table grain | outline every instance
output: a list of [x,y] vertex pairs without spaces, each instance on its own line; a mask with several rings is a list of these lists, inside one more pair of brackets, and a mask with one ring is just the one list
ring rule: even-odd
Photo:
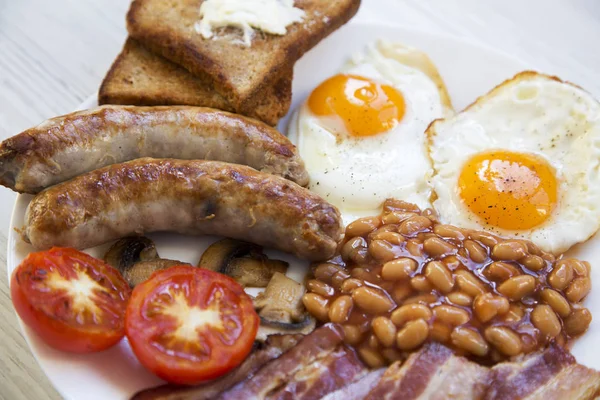
[[[126,37],[125,14],[130,2],[125,0],[0,0],[0,140],[9,137],[47,118],[69,112],[95,92]],[[399,24],[430,32],[454,35],[476,43],[492,47],[521,59],[541,71],[553,74],[578,84],[600,99],[600,0],[364,0],[356,20]],[[6,273],[0,272],[0,400],[57,399],[61,398],[47,380],[32,356],[20,332],[10,300]],[[6,240],[14,196],[9,190],[0,190],[0,265],[6,266]]]

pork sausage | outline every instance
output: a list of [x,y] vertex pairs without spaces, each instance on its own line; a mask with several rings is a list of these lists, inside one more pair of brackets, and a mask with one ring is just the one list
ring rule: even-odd
[[24,239],[38,249],[62,246],[84,249],[129,235],[160,231],[169,231],[187,234],[203,234],[220,235],[251,242],[267,247],[276,248],[308,260],[322,260],[332,257],[342,237],[343,229],[339,211],[317,195],[282,177],[257,171],[246,166],[215,161],[142,158],[93,171],[49,188],[34,197],[27,208],[25,219]]
[[248,165],[260,171],[282,176],[304,186],[308,185],[308,175],[295,147],[287,138],[275,129],[259,121],[223,111],[208,108],[185,106],[146,107],[124,106],[103,106],[54,118],[4,141],[0,145],[0,184],[22,193],[36,193],[45,188],[98,168],[142,157],[215,160]]

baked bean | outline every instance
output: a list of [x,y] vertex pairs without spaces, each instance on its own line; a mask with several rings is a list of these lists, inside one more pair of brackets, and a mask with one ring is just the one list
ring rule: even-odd
[[558,265],[567,264],[570,266],[574,273],[578,276],[589,276],[589,263],[585,262],[576,259],[568,258],[565,259],[560,260],[556,263],[558,267]]
[[359,287],[363,286],[363,281],[360,280],[355,278],[347,278],[342,284],[340,289],[342,293],[346,293],[346,294],[350,293],[355,289]]
[[318,294],[324,297],[329,297],[333,296],[335,292],[334,288],[327,284],[323,282],[316,279],[312,279],[307,282],[307,287],[308,291]]
[[317,294],[313,293],[306,293],[303,297],[303,303],[305,307],[314,317],[323,322],[328,322],[328,314],[329,308],[327,299]]
[[381,345],[377,338],[374,334],[370,334],[372,335],[369,335],[367,340],[366,341],[367,345],[373,349],[375,349],[379,350],[381,347]]
[[574,273],[572,265],[566,260],[560,260],[556,263],[554,268],[548,277],[548,281],[552,287],[558,290],[563,290],[570,284],[574,277]]
[[393,311],[391,315],[391,320],[397,327],[401,327],[408,321],[420,319],[427,320],[431,319],[432,315],[432,311],[427,306],[422,304],[415,303],[413,304],[405,304]]
[[332,286],[336,289],[340,289],[340,288],[344,281],[350,277],[350,275],[345,271],[339,271],[332,276],[331,281],[331,286]]
[[522,320],[524,316],[525,313],[522,307],[518,305],[514,304],[509,306],[509,311],[504,315],[502,319],[506,322],[517,322]]
[[363,362],[365,362],[369,367],[374,368],[380,368],[386,365],[385,359],[380,355],[378,351],[372,349],[367,347],[361,347],[358,351],[359,355]]
[[497,289],[500,293],[508,298],[513,301],[517,301],[530,294],[535,290],[536,281],[534,277],[529,275],[521,275],[509,279],[500,285]]
[[351,239],[345,243],[342,247],[340,254],[343,260],[347,262],[351,261],[358,264],[362,264],[366,262],[368,255],[367,241],[362,237],[358,236]]
[[412,287],[416,290],[422,292],[429,292],[433,290],[433,287],[429,280],[424,276],[423,275],[420,275],[413,277],[410,281]]
[[465,237],[463,230],[457,227],[450,225],[438,224],[434,226],[433,232],[438,235],[443,237],[448,238],[459,240],[463,240]]
[[518,355],[522,349],[522,344],[519,335],[507,327],[499,326],[491,326],[485,329],[485,337],[489,343],[490,343],[498,350],[505,355],[510,356]]
[[393,289],[390,294],[391,294],[392,298],[395,302],[399,304],[409,297],[413,294],[413,289],[409,282],[396,283]]
[[499,243],[500,239],[497,237],[493,235],[486,232],[478,231],[473,231],[469,233],[471,238],[480,242],[484,245],[491,248],[492,247]]
[[436,321],[432,323],[431,328],[429,334],[430,339],[437,342],[442,343],[449,343],[452,330],[450,326],[444,323]]
[[348,344],[354,346],[358,345],[361,342],[364,335],[360,328],[355,325],[346,324],[342,326],[344,333],[344,341]]
[[495,245],[492,249],[491,255],[493,259],[497,260],[506,261],[515,261],[521,259],[527,255],[527,245],[521,242],[517,241],[505,241]]
[[404,237],[400,234],[395,232],[387,232],[383,231],[385,232],[379,232],[374,235],[373,234],[372,240],[383,240],[391,244],[395,245],[399,245],[405,241]]
[[403,257],[390,261],[384,264],[381,273],[383,279],[392,281],[399,280],[404,280],[409,279],[414,272],[418,268],[418,263],[413,259],[406,257]]
[[546,305],[537,305],[533,310],[531,314],[531,320],[534,326],[539,329],[542,334],[546,335],[551,338],[555,337],[559,334],[561,330],[561,326],[560,322],[558,318],[550,306]]
[[384,291],[373,288],[364,286],[356,289],[352,292],[352,299],[358,306],[369,313],[376,314],[384,313],[392,310],[396,305],[388,296]]
[[[381,235],[388,233],[396,233],[397,231],[397,225],[382,225],[381,227],[368,234],[367,239],[368,240],[379,239],[384,240],[378,237]],[[402,237],[402,240],[404,240],[404,237]]]
[[412,212],[398,211],[393,211],[382,216],[382,222],[385,224],[398,224],[405,220],[418,215]]
[[356,220],[348,225],[346,229],[345,233],[347,237],[363,236],[373,231],[378,228],[381,224],[381,219],[377,216],[375,217],[366,217]]
[[395,325],[389,318],[380,316],[373,319],[372,324],[373,331],[379,341],[382,345],[386,347],[390,347],[394,344],[396,337],[397,330]]
[[381,262],[385,262],[390,261],[396,258],[400,254],[391,243],[383,240],[372,240],[368,247],[369,254],[375,259]]
[[485,293],[476,297],[473,306],[474,313],[480,322],[486,323],[498,315],[502,315],[508,312],[510,306],[509,302],[505,297],[493,295],[492,293]]
[[433,314],[436,320],[454,326],[462,325],[466,323],[470,320],[470,316],[467,311],[458,307],[453,306],[449,305],[441,305],[433,308]]
[[453,345],[470,353],[481,357],[485,356],[489,350],[488,344],[478,331],[468,328],[459,326],[459,327],[454,328],[450,336]]
[[450,255],[443,258],[443,262],[450,271],[454,271],[458,269],[460,267],[464,267],[464,265],[460,260],[459,258],[454,255]]
[[567,333],[572,336],[577,336],[584,333],[588,328],[591,322],[592,318],[591,314],[588,309],[584,308],[573,310],[573,312],[564,320],[564,328]]
[[546,265],[546,264],[545,260],[541,257],[536,255],[532,255],[530,254],[525,257],[521,260],[520,261],[525,267],[532,271],[538,272],[539,271],[543,269]]
[[588,277],[583,277],[574,279],[565,292],[566,297],[569,301],[574,303],[579,302],[590,292],[591,288],[591,281]]
[[407,211],[417,213],[421,212],[420,208],[415,204],[396,199],[386,199],[383,205],[383,209],[384,213],[388,212],[397,211]]
[[382,350],[381,349],[381,354],[386,360],[390,364],[394,362],[403,360],[403,356],[402,355],[399,351],[394,348],[387,348]]
[[422,257],[424,253],[422,243],[416,240],[408,240],[406,243],[406,250],[408,250],[411,255],[417,257]]
[[457,251],[456,247],[450,243],[449,243],[438,237],[431,237],[424,240],[423,244],[423,248],[426,253],[433,257],[439,257],[443,255],[453,254]]
[[442,293],[449,293],[453,289],[454,285],[454,278],[450,271],[446,267],[442,262],[438,261],[430,261],[426,266],[425,271],[425,275],[428,281],[437,289]]
[[431,227],[432,223],[430,219],[426,217],[417,215],[406,220],[399,224],[398,232],[402,234],[408,236],[413,236],[420,232],[424,231]]
[[364,282],[365,281],[371,282],[378,277],[373,273],[364,268],[362,268],[356,267],[358,268],[353,268],[350,273],[351,277],[353,278]]
[[434,295],[429,293],[427,294],[423,294],[410,297],[404,300],[404,304],[429,304],[433,303],[437,301],[437,297]]
[[554,312],[555,312],[562,317],[565,318],[570,314],[571,308],[567,300],[558,292],[552,289],[547,288],[541,291],[540,295],[542,300],[552,308]]
[[411,350],[421,345],[427,338],[429,334],[429,327],[427,322],[423,318],[408,322],[396,335],[396,344],[399,349],[404,350]]
[[331,283],[331,279],[334,274],[343,270],[341,267],[335,264],[327,263],[321,263],[314,269],[313,273],[316,279],[325,283]]
[[508,263],[504,262],[497,261],[493,262],[484,269],[484,275],[490,280],[497,282],[503,282],[508,279],[514,276],[520,275],[520,271],[514,266]]
[[353,307],[353,302],[352,297],[347,295],[343,295],[336,298],[331,304],[329,308],[328,315],[330,321],[336,323],[343,323],[347,321]]
[[448,300],[452,303],[460,306],[467,307],[471,306],[473,299],[472,297],[465,293],[459,292],[452,292],[454,293],[450,293],[446,296]]
[[463,244],[464,248],[468,251],[468,255],[474,262],[478,263],[482,263],[486,260],[488,256],[487,249],[478,243],[472,240],[465,240]]
[[473,297],[483,293],[486,291],[484,285],[475,275],[468,271],[464,270],[455,271],[455,275],[456,283],[460,290]]

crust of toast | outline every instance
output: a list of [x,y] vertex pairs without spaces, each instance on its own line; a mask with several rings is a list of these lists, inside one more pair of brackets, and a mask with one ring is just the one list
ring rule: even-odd
[[98,100],[99,104],[113,104],[147,106],[166,105],[188,105],[209,107],[237,113],[257,119],[273,126],[287,113],[291,103],[291,92],[292,72],[290,71],[263,92],[261,97],[256,102],[256,107],[237,109],[222,96],[214,90],[211,84],[205,82],[191,74],[185,69],[146,49],[136,39],[128,38],[122,50],[104,79],[100,88]]
[[127,15],[127,27],[131,36],[153,51],[182,66],[205,82],[214,84],[214,88],[236,108],[245,108],[254,106],[261,93],[286,73],[303,54],[350,19],[358,10],[361,0],[297,0],[295,6],[304,10],[306,14],[304,22],[289,25],[284,36],[269,35],[256,30],[250,47],[245,47],[238,42],[242,32],[235,28],[224,28],[212,39],[205,39],[195,31],[194,24],[200,20],[199,9],[203,0],[174,0],[168,3],[161,0],[134,0]]

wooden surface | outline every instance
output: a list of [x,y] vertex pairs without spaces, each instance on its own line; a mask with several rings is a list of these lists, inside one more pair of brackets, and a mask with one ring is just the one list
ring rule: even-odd
[[[129,4],[128,0],[0,0],[0,139],[4,139],[47,118],[69,112],[97,90],[103,76],[118,52],[126,36],[124,17]],[[396,23],[427,31],[453,35],[498,49],[519,58],[542,71],[554,74],[579,84],[600,99],[600,0],[364,0],[356,20]],[[6,273],[0,274],[0,399],[56,399],[60,398],[38,367],[20,333],[9,297]],[[0,192],[0,264],[6,265],[6,238],[14,195],[3,188]]]

